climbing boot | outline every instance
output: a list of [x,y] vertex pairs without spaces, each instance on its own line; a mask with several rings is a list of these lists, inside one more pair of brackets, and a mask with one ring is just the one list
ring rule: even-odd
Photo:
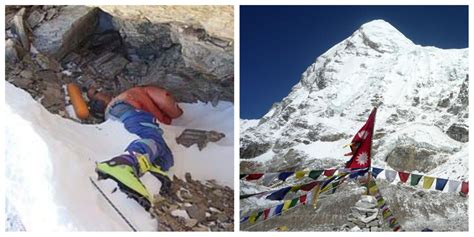
[[139,179],[140,174],[137,168],[139,163],[133,156],[129,155],[122,155],[111,159],[97,164],[95,169],[100,179],[106,179],[110,178],[115,181],[118,185],[120,190],[126,194],[130,198],[132,198],[138,202],[148,212],[153,202],[153,199],[146,188],[143,184]]

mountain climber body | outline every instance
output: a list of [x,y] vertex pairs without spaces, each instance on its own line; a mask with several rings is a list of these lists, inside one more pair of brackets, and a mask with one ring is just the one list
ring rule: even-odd
[[160,194],[165,196],[169,194],[171,183],[170,179],[166,172],[174,165],[174,160],[173,155],[163,138],[163,132],[158,123],[171,124],[172,120],[181,116],[183,112],[174,99],[167,91],[161,88],[150,86],[132,88],[122,93],[113,99],[109,96],[103,93],[99,92],[94,88],[89,89],[88,94],[95,111],[105,111],[105,118],[121,121],[126,129],[130,132],[139,136],[140,138],[132,141],[125,150],[127,153],[97,164],[96,171],[100,178],[110,178],[116,181],[121,190],[134,199],[147,210],[151,207],[153,199],[139,178],[143,175],[148,172],[160,180],[161,183]]

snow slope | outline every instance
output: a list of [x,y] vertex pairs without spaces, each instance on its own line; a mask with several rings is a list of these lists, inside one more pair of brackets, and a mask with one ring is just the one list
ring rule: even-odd
[[[6,176],[6,196],[28,231],[56,231],[60,230],[77,231],[129,231],[130,229],[91,184],[89,177],[97,178],[94,171],[95,162],[105,160],[120,154],[123,150],[136,136],[128,133],[120,122],[108,121],[98,125],[83,125],[52,114],[45,109],[26,92],[6,82],[5,86],[6,110],[5,118]],[[215,108],[208,104],[180,104],[185,113],[170,126],[163,126],[165,137],[175,157],[175,165],[170,171],[182,178],[187,171],[191,173],[193,178],[203,180],[214,179],[221,184],[233,187],[233,105],[223,101]],[[107,180],[97,182],[138,230],[156,230],[157,224],[140,206],[120,192],[110,193],[116,185],[113,181]],[[176,144],[175,139],[185,128],[210,129],[225,133],[226,137],[216,143],[211,143],[200,152],[196,145],[189,148]],[[141,178],[151,193],[158,193],[160,183],[152,176],[147,174]]]

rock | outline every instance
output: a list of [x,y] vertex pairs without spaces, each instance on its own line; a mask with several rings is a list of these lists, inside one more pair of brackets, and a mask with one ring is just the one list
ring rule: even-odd
[[33,83],[33,80],[31,79],[16,77],[10,82],[16,86],[21,88],[23,89],[27,89],[31,87]]
[[20,76],[25,79],[32,79],[33,77],[33,73],[31,71],[27,70],[24,70],[20,72]]
[[94,61],[91,65],[96,72],[102,76],[106,78],[111,79],[115,78],[125,67],[129,62],[128,61],[128,60],[121,56],[120,55],[109,52],[107,52]]
[[[53,56],[56,60],[60,60],[70,52],[78,47],[80,43],[94,32],[98,22],[98,16],[99,8],[94,8],[83,6],[64,6],[59,13],[58,17],[44,22],[34,29],[33,33],[34,37],[33,46],[40,52],[48,56]],[[52,13],[48,9],[47,18],[49,18]]]
[[195,231],[210,231],[210,228],[205,226],[196,226],[198,227],[193,227],[192,230]]
[[51,58],[48,57],[40,53],[34,56],[33,59],[43,70],[51,70],[55,72],[59,72],[61,70],[61,66],[55,59]]
[[345,134],[343,133],[335,133],[337,134],[332,134],[321,136],[320,139],[322,142],[331,142],[339,140],[345,137]]
[[226,136],[222,133],[221,133],[214,131],[209,131],[193,129],[186,129],[176,138],[176,142],[186,147],[189,147],[197,143],[199,150],[201,150],[207,146],[207,143],[212,142],[216,142]]
[[58,12],[57,8],[52,7],[48,9],[47,10],[46,15],[45,17],[47,21],[48,19],[48,21],[55,17],[56,16]]
[[37,10],[33,10],[35,11],[31,12],[27,20],[27,21],[29,25],[32,29],[36,27],[40,22],[44,20],[46,14],[45,12],[41,12]]
[[205,209],[200,208],[195,205],[193,205],[193,206],[185,208],[190,217],[195,219],[199,221],[200,222],[206,219],[206,217],[205,213],[206,213]]
[[198,220],[194,219],[186,219],[185,224],[186,222],[185,226],[190,227],[194,227],[198,222]]
[[14,17],[13,20],[13,24],[15,32],[18,36],[20,40],[22,47],[27,51],[31,50],[30,49],[30,41],[28,37],[28,33],[24,23],[24,17],[26,9],[22,8]]
[[7,39],[5,43],[5,57],[6,61],[11,63],[15,63],[21,60],[22,58],[21,54],[19,53],[21,52],[19,48],[15,42],[11,39]]
[[250,139],[245,138],[247,137],[240,137],[240,158],[243,159],[247,159],[256,157],[266,152],[271,148],[272,144],[268,142],[261,141],[257,141]]
[[438,103],[438,107],[445,108],[446,108],[450,105],[450,101],[449,98],[447,98],[440,100]]
[[131,62],[127,64],[125,68],[125,73],[130,76],[136,76],[141,77],[146,75],[148,70],[148,66],[144,63],[136,62]]
[[414,145],[397,145],[388,155],[386,159],[390,166],[397,170],[404,170],[410,172],[416,170],[426,172],[436,167],[437,163],[431,157],[436,154],[436,152],[425,148],[421,148]]
[[463,124],[459,124],[455,123],[450,126],[446,132],[447,135],[453,139],[457,141],[465,143],[469,141],[469,130],[468,125]]
[[189,217],[188,213],[184,210],[176,209],[178,210],[173,210],[169,213],[173,216],[176,217],[181,217],[185,219],[189,219]]

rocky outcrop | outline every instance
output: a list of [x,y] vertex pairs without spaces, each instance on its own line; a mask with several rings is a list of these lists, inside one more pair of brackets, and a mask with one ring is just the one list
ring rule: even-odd
[[450,126],[446,132],[447,135],[453,139],[457,141],[465,143],[469,141],[469,129],[468,125],[462,124],[457,124],[455,123]]
[[40,52],[55,59],[60,60],[66,56],[70,52],[77,48],[86,38],[94,33],[99,21],[98,13],[101,9],[82,6],[64,6],[60,11],[56,17],[39,25],[33,32],[34,39],[32,43],[35,48]]
[[423,148],[418,147],[414,145],[399,145],[394,148],[388,155],[386,160],[389,165],[395,169],[410,172],[415,170],[420,171],[427,172],[435,168],[438,164],[432,158],[437,152]]
[[256,157],[266,152],[271,148],[271,144],[268,142],[260,142],[249,139],[248,139],[244,137],[240,139],[240,158],[244,159],[248,159]]

